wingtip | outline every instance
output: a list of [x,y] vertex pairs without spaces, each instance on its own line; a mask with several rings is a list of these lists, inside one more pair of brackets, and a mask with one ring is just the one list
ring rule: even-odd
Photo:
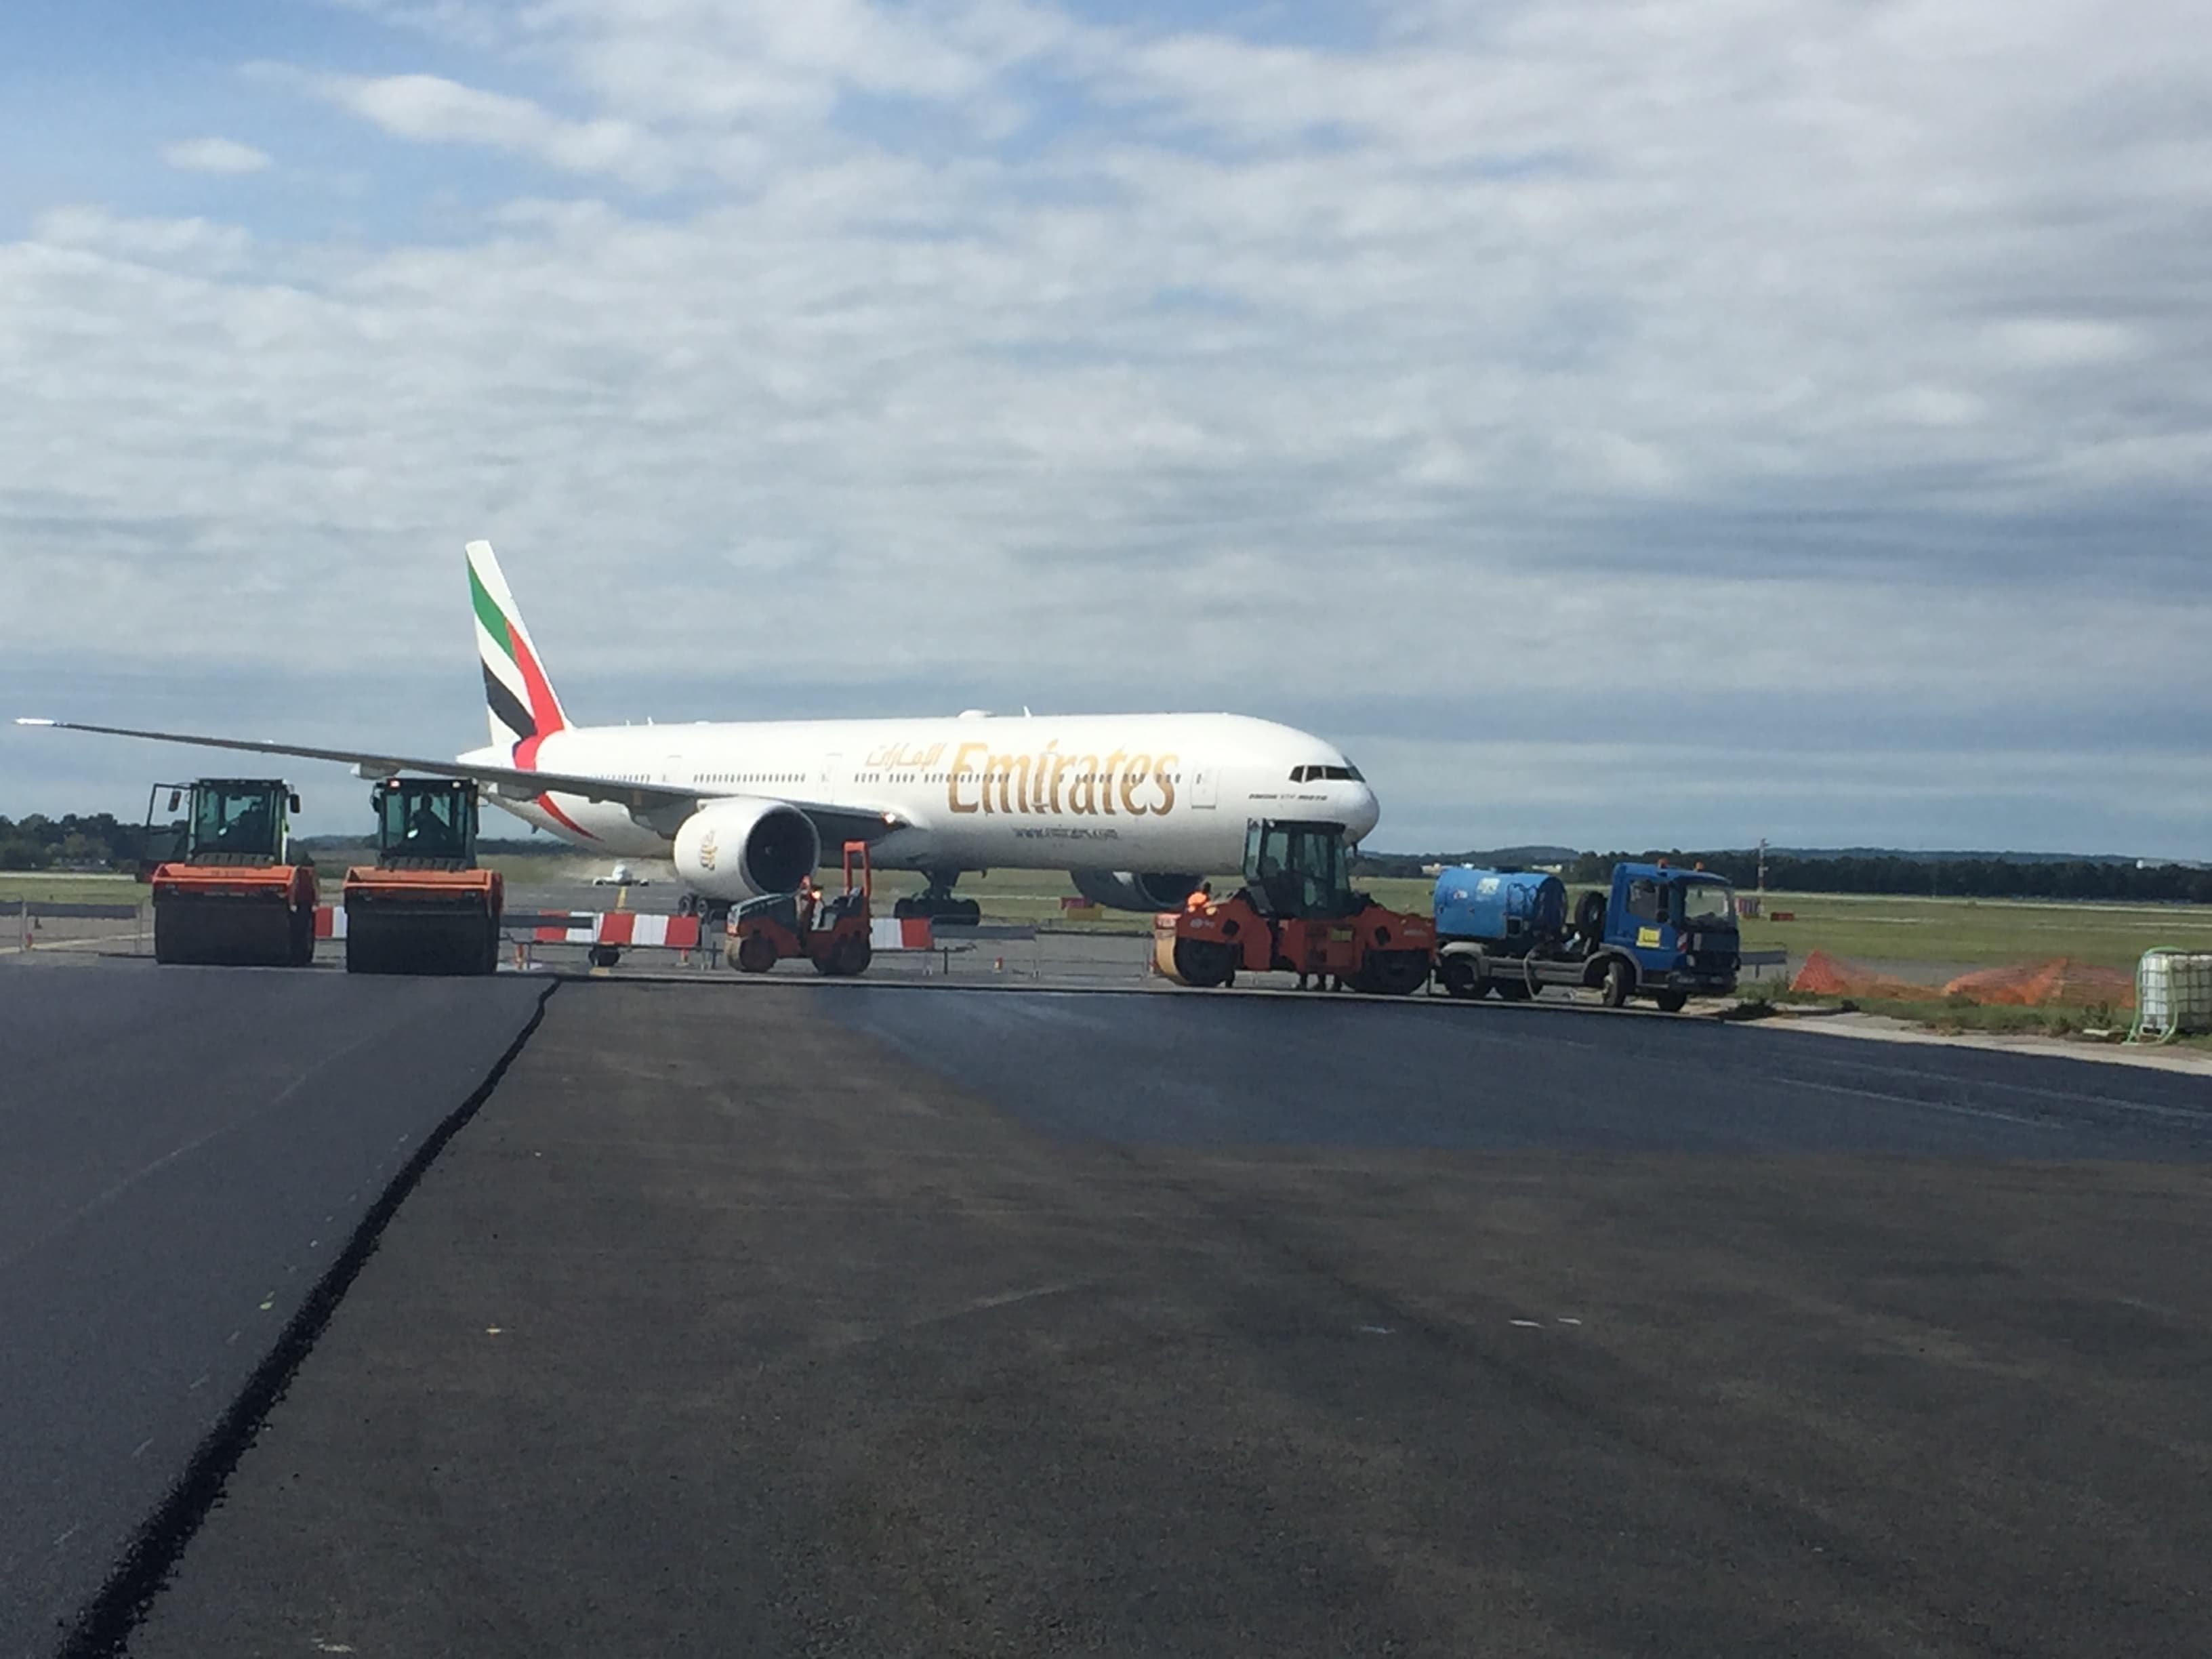
[[17,717],[14,722],[19,726],[49,727],[54,726],[58,723],[52,719],[43,717]]

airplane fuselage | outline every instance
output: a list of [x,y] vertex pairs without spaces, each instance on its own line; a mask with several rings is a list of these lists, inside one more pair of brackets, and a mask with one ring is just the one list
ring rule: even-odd
[[[534,752],[538,769],[696,790],[702,800],[727,796],[857,807],[895,814],[903,825],[875,845],[874,861],[887,867],[920,869],[1052,868],[1079,871],[1222,872],[1240,866],[1248,819],[1298,817],[1341,821],[1355,841],[1372,828],[1377,816],[1374,794],[1334,745],[1285,725],[1229,714],[998,717],[973,714],[952,718],[572,727],[548,734]],[[623,855],[665,856],[672,836],[635,821],[623,805],[556,793],[524,802],[487,793],[497,805],[577,845]],[[485,749],[461,757],[464,763],[509,764],[509,756]]]

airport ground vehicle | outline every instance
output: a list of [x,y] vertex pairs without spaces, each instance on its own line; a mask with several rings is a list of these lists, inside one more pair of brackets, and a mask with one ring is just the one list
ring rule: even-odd
[[855,840],[844,842],[842,892],[817,896],[811,890],[764,896],[744,902],[731,911],[726,925],[726,959],[732,968],[748,973],[765,973],[784,958],[805,957],[824,976],[854,976],[864,972],[872,958],[871,906],[872,874],[866,842]]
[[1427,982],[1436,933],[1429,917],[1391,911],[1352,889],[1345,824],[1326,821],[1274,820],[1251,823],[1248,829],[1243,886],[1236,894],[1184,910],[1176,920],[1171,946],[1164,939],[1160,968],[1181,983],[1203,988],[1230,985],[1237,971],[1288,971],[1370,993],[1406,995]]
[[475,862],[479,813],[476,787],[465,780],[388,777],[371,794],[376,817],[376,863],[349,868],[343,888],[347,918],[346,967],[350,973],[425,975],[484,975],[496,970],[504,895],[502,877]]
[[1607,890],[1585,892],[1569,915],[1566,889],[1558,876],[1539,872],[1450,866],[1437,875],[1434,899],[1439,980],[1450,995],[1525,1000],[1548,985],[1600,988],[1608,1006],[1622,1006],[1633,996],[1649,996],[1665,1012],[1679,1011],[1691,994],[1725,994],[1735,990],[1740,951],[1732,886],[1717,876],[1661,862],[1617,864]]
[[[143,868],[150,865],[155,959],[160,963],[305,967],[313,961],[318,884],[312,862],[292,857],[288,812],[298,811],[298,799],[283,780],[202,779],[190,783],[156,784],[149,795]],[[156,805],[166,791],[167,823],[156,825]]]

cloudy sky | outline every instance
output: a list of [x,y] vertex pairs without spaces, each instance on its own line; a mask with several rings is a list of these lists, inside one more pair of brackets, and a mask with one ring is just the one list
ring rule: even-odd
[[[453,750],[484,738],[459,547],[492,538],[574,714],[581,719],[1224,707],[1292,720],[1340,741],[1378,781],[1382,846],[1879,843],[2212,854],[2212,33],[2185,0],[1542,0],[1198,5],[1194,0],[9,0],[0,51],[0,710]],[[143,805],[143,780],[197,765],[185,751],[0,729],[0,812]],[[356,785],[303,766],[313,828],[349,825]]]

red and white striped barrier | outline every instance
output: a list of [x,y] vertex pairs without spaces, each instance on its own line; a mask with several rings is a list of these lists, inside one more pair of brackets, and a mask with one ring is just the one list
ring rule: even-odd
[[[511,936],[540,943],[607,944],[634,947],[653,947],[687,951],[698,948],[701,934],[699,918],[630,912],[595,913],[512,913],[503,920],[502,929]],[[346,908],[342,904],[319,906],[315,913],[315,937],[319,940],[343,940],[348,936]]]
[[535,936],[541,940],[565,939],[570,942],[639,947],[659,947],[687,951],[698,948],[702,932],[699,917],[631,912],[599,913],[587,919],[591,925],[573,927],[565,931],[541,928]]
[[[532,943],[615,945],[628,948],[660,948],[688,952],[699,948],[702,939],[699,917],[620,911],[602,913],[518,912],[506,917],[502,928],[511,938]],[[930,919],[878,917],[871,921],[871,945],[874,951],[927,951],[935,947]],[[319,940],[343,940],[347,936],[346,908],[341,904],[319,906],[315,912],[315,937]]]
[[908,950],[929,950],[933,948],[933,932],[931,919],[924,918],[871,918],[871,946],[877,952]]

